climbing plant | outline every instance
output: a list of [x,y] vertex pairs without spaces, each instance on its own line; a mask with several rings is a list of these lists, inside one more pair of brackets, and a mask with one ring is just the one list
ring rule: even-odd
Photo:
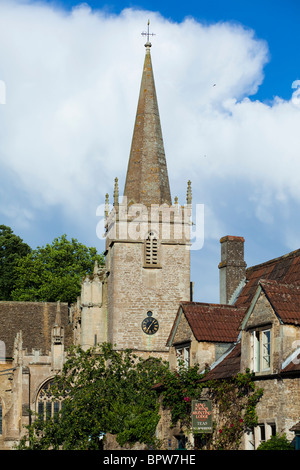
[[192,399],[211,399],[213,406],[213,432],[209,434],[199,434],[198,442],[202,442],[202,447],[206,449],[231,450],[238,449],[241,443],[241,439],[245,432],[257,425],[256,406],[263,393],[262,389],[257,388],[253,380],[253,376],[248,369],[244,374],[240,373],[235,376],[225,380],[205,380],[205,373],[201,378],[197,371],[197,366],[188,369],[180,368],[177,373],[170,373],[165,379],[161,394],[163,407],[170,410],[171,414],[172,426],[179,422],[188,432],[192,432],[191,413]]

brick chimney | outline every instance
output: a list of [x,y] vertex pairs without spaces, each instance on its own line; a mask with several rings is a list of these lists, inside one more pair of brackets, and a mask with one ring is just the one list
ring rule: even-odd
[[236,289],[245,278],[246,264],[244,260],[244,243],[245,241],[243,237],[233,236],[225,236],[220,239],[221,247],[221,261],[219,265],[220,291],[220,304],[226,304],[230,303],[230,300]]

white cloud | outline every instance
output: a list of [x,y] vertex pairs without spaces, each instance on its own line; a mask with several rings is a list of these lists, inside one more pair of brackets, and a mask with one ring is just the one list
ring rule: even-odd
[[[153,39],[152,56],[167,158],[173,196],[185,197],[187,179],[193,179],[193,201],[203,203],[204,193],[211,203],[216,201],[221,188],[234,198],[235,182],[244,183],[257,206],[254,216],[272,224],[272,202],[278,198],[300,200],[299,170],[300,126],[299,81],[294,81],[289,102],[276,97],[271,104],[248,99],[259,89],[264,77],[264,65],[270,59],[266,42],[257,39],[252,31],[231,23],[203,25],[189,18],[178,25],[155,13],[126,9],[119,15],[107,15],[83,6],[68,13],[49,5],[11,2],[0,3],[0,79],[5,83],[6,104],[0,106],[0,164],[17,176],[18,188],[31,198],[31,207],[26,208],[31,218],[35,208],[59,205],[71,218],[76,213],[79,227],[88,213],[95,213],[97,205],[102,203],[106,192],[112,193],[114,176],[119,176],[122,191],[129,153],[144,57],[142,31],[148,18],[156,35]],[[210,205],[207,212],[212,225],[207,227],[208,237],[218,237],[218,231],[225,226]]]

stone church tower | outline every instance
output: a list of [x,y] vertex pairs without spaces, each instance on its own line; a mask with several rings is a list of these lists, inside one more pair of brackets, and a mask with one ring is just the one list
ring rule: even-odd
[[112,210],[108,206],[108,194],[105,225],[106,246],[105,250],[106,262],[105,269],[96,269],[94,275],[83,282],[81,321],[81,345],[85,347],[104,341],[111,342],[117,350],[129,348],[146,357],[150,355],[168,358],[166,342],[178,309],[179,301],[190,300],[190,264],[191,186],[188,182],[187,199],[185,206],[178,205],[177,197],[172,205],[169,182],[150,51],[151,42],[145,43],[146,50],[135,123],[123,197],[119,196],[118,179],[115,180]]

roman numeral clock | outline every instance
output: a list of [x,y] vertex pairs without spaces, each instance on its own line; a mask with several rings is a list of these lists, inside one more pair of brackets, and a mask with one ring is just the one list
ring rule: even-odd
[[159,328],[159,324],[157,320],[157,319],[152,316],[153,315],[151,311],[148,311],[147,313],[147,317],[143,320],[141,326],[144,333],[148,335],[152,335],[156,333],[157,332]]

